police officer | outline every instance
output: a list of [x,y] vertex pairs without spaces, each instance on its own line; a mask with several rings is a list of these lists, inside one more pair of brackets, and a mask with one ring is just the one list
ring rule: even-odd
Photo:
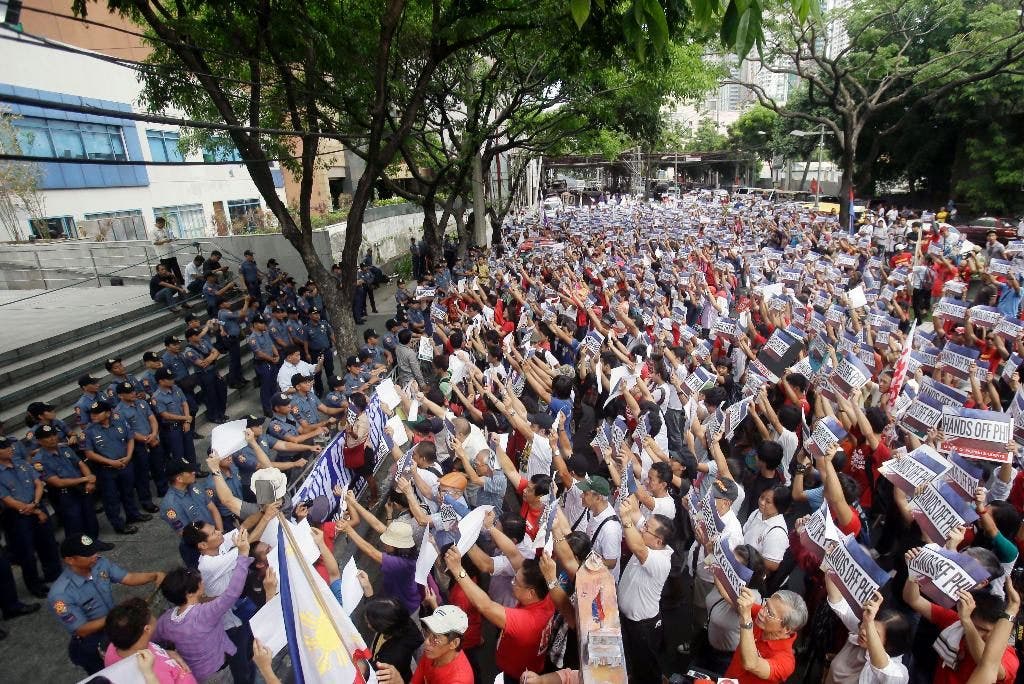
[[271,400],[277,388],[277,366],[280,361],[280,354],[268,330],[266,319],[258,317],[253,319],[252,330],[248,338],[249,347],[253,354],[255,371],[259,380],[260,392],[260,399],[264,414],[269,417],[272,413]]
[[82,396],[78,399],[74,405],[74,410],[76,421],[76,427],[83,430],[90,421],[89,408],[97,399],[97,395],[99,391],[99,380],[87,374],[82,376],[77,380],[82,392]]
[[281,291],[281,286],[288,275],[279,268],[278,263],[275,259],[269,259],[267,263],[267,282],[268,292],[272,298],[276,299]]
[[260,283],[262,276],[256,263],[254,254],[251,250],[247,250],[243,253],[244,260],[239,267],[239,271],[242,277],[248,293],[253,302],[258,306],[261,301],[261,294]]
[[213,270],[205,274],[205,283],[202,288],[202,295],[206,304],[207,313],[210,318],[215,318],[217,313],[218,301],[228,292],[236,287],[237,283],[232,280],[222,287],[218,287],[218,280],[219,274]]
[[[284,453],[292,452],[293,450],[280,448],[279,442],[311,446],[306,444],[318,436],[326,434],[326,428],[317,428],[301,432],[293,416],[293,408],[291,404],[291,396],[286,393],[275,394],[271,402],[273,413],[267,429],[267,434],[276,441],[272,446],[279,456]],[[292,460],[291,456],[285,456],[285,460]],[[316,450],[315,445],[312,450]]]
[[142,509],[150,513],[158,512],[158,507],[153,503],[150,487],[151,478],[156,487],[159,496],[166,492],[167,486],[164,463],[165,457],[159,441],[159,428],[157,419],[148,402],[138,397],[132,383],[124,382],[117,387],[119,402],[115,407],[113,417],[122,419],[127,423],[134,440],[134,448],[133,463],[136,492]]
[[91,675],[104,668],[104,654],[107,644],[104,628],[106,616],[115,605],[111,585],[115,583],[126,586],[159,585],[163,580],[164,572],[129,572],[110,561],[97,555],[100,550],[99,545],[87,535],[66,537],[60,546],[60,554],[66,566],[49,591],[48,600],[50,609],[71,636],[68,652],[71,662],[84,669]]
[[224,299],[220,300],[217,318],[221,325],[221,338],[226,346],[229,357],[229,369],[227,377],[227,384],[233,388],[241,388],[247,381],[242,375],[241,361],[240,340],[242,333],[242,323],[246,320],[252,300],[250,296],[246,296],[240,312],[232,311],[230,302]]
[[[40,505],[43,494],[43,483],[32,466],[23,459],[15,457],[13,444],[6,438],[0,437],[0,500],[3,504],[0,517],[13,561],[21,566],[23,579],[30,593],[39,598],[45,597],[48,587],[44,582],[53,582],[60,573],[60,564],[54,532],[49,517]],[[37,563],[37,555],[44,571],[41,577]]]
[[139,385],[147,400],[151,398],[153,394],[158,388],[156,380],[154,376],[155,372],[163,367],[163,363],[160,356],[156,352],[148,351],[143,354],[142,360],[145,370],[139,375]]
[[121,358],[112,358],[106,360],[105,365],[106,370],[114,377],[114,381],[110,383],[104,391],[101,397],[103,400],[112,405],[116,405],[118,401],[117,392],[118,385],[124,382],[129,382],[134,388],[139,388],[140,384],[138,380],[134,375],[127,373]]
[[[334,353],[337,343],[333,328],[330,323],[322,319],[321,311],[317,308],[312,308],[309,314],[309,320],[306,329],[311,360],[315,360],[321,356],[324,358],[323,369],[329,377],[334,375]],[[314,377],[315,392],[319,395],[323,393],[322,373],[317,372]]]
[[389,353],[392,363],[395,359],[396,349],[399,344],[397,334],[403,328],[397,319],[391,318],[386,321],[385,326],[389,332],[383,336],[382,344],[385,351]]
[[[163,446],[165,455],[165,463],[176,461],[196,462],[195,448],[192,440],[193,426],[193,415],[185,394],[177,387],[170,369],[163,368],[156,371],[154,376],[159,387],[153,395],[154,411],[159,419],[160,441]],[[170,476],[167,470],[168,480]]]
[[385,348],[381,346],[381,339],[377,332],[373,328],[369,328],[363,331],[365,346],[363,349],[369,350],[371,361],[373,366],[383,366],[388,367],[393,365],[393,351],[389,352]]
[[366,372],[363,368],[362,364],[357,356],[348,356],[346,362],[347,371],[344,379],[345,393],[350,396],[357,392],[363,393],[368,392],[373,385],[379,380],[379,374],[383,371]]
[[324,397],[323,402],[325,412],[334,417],[340,418],[347,415],[348,405],[348,397],[344,390],[344,378],[336,375],[328,378],[328,383],[330,390]]
[[216,367],[216,362],[221,354],[202,338],[199,331],[194,329],[186,332],[188,346],[183,352],[183,356],[191,364],[193,371],[197,376],[203,391],[203,398],[206,408],[207,419],[215,423],[222,423],[228,421],[225,414],[227,399],[227,388]]
[[286,318],[286,311],[284,307],[276,305],[271,308],[271,318],[268,324],[268,329],[275,345],[280,349],[283,349],[292,346],[290,334],[288,330]]
[[317,453],[320,449],[314,445],[298,444],[276,439],[265,433],[263,428],[266,418],[262,416],[249,415],[247,419],[247,428],[245,432],[246,446],[233,455],[233,461],[237,467],[242,480],[242,500],[255,502],[255,495],[251,490],[251,478],[253,473],[260,468],[273,467],[284,472],[294,469],[301,469],[306,465],[307,459],[299,456],[292,461],[271,461],[269,455],[272,450],[293,454],[306,453]]
[[[184,461],[175,461],[170,464],[168,471],[170,486],[160,505],[160,515],[176,534],[180,535],[185,526],[197,521],[211,524],[219,530],[223,532],[223,522],[210,492],[197,484],[197,476],[194,464]],[[193,568],[198,567],[198,552],[179,540],[179,552],[186,566]]]
[[132,459],[134,455],[134,440],[130,429],[125,421],[119,418],[113,418],[109,404],[98,400],[89,408],[93,422],[86,428],[84,448],[87,459],[97,464],[97,477],[99,482],[104,511],[115,532],[123,535],[136,533],[138,529],[133,523],[149,521],[153,516],[140,511],[134,494],[135,477]]
[[328,407],[324,406],[313,390],[313,382],[311,377],[296,373],[291,380],[294,391],[291,395],[292,399],[293,417],[298,423],[300,430],[305,431],[332,425],[335,421],[323,415]]
[[95,489],[97,479],[85,462],[67,446],[59,444],[59,433],[50,425],[40,425],[34,430],[35,437],[40,447],[33,462],[34,467],[48,487],[65,532],[65,537],[79,537],[84,534],[95,540],[98,551],[109,551],[115,545],[99,540],[99,528],[92,493]]
[[286,308],[287,314],[287,319],[285,322],[292,345],[298,347],[302,352],[303,359],[310,361],[310,352],[307,333],[305,324],[299,318],[299,311],[298,306],[292,305]]
[[182,354],[182,340],[172,335],[165,338],[164,342],[165,350],[161,358],[164,367],[170,371],[175,382],[181,382],[189,375],[191,366],[187,361]]
[[[56,431],[59,441],[75,448],[78,443],[77,434],[72,432],[71,428],[60,419],[56,417],[55,409],[53,405],[43,402],[33,402],[27,406],[28,421],[26,421],[33,430],[44,425],[51,427]],[[25,445],[29,451],[39,448],[35,438],[34,432],[25,440],[29,443]]]

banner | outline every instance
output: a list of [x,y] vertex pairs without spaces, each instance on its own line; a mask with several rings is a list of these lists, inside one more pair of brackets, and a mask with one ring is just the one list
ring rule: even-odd
[[759,352],[752,368],[773,382],[778,382],[785,374],[786,370],[798,360],[805,346],[798,338],[784,330],[776,329],[769,338],[765,345]]
[[945,475],[946,480],[954,491],[969,502],[973,501],[975,491],[979,485],[980,479],[983,474],[983,469],[979,466],[970,462],[955,451],[950,454],[949,460],[951,467]]
[[962,408],[957,411],[944,412],[941,424],[945,439],[941,448],[947,452],[955,450],[963,456],[1005,463],[1009,462],[1011,457],[1006,446],[1013,438],[1013,428],[1011,416],[1004,412]]
[[822,458],[826,452],[841,442],[848,434],[838,420],[830,416],[821,419],[814,425],[809,438],[804,440],[805,448],[813,458]]
[[875,592],[889,580],[889,576],[856,541],[853,535],[847,535],[840,543],[836,544],[826,553],[825,562],[829,568],[829,574],[853,611],[860,618],[864,604],[871,598]]
[[922,378],[919,394],[929,396],[937,400],[945,406],[958,410],[962,408],[968,399],[967,394],[937,381],[929,377]]
[[335,436],[319,455],[303,482],[296,490],[292,498],[293,501],[307,501],[322,495],[333,499],[333,487],[338,484],[351,489],[357,494],[365,483],[361,480],[359,486],[353,487],[353,472],[343,465],[343,455],[344,431]]
[[945,459],[930,446],[923,445],[901,458],[893,458],[887,461],[879,468],[879,472],[897,487],[912,498],[918,488],[940,477],[952,468],[952,464]]
[[979,518],[973,507],[959,496],[947,482],[933,483],[927,485],[923,492],[912,500],[912,514],[927,538],[938,544],[943,545],[948,541],[950,533],[954,528],[972,523]]
[[727,539],[722,538],[713,546],[713,558],[714,562],[713,573],[726,591],[734,605],[738,598],[739,592],[749,581],[753,574],[752,569],[745,566],[737,559],[730,548]]
[[949,373],[961,381],[969,380],[969,371],[971,364],[979,358],[980,350],[976,348],[957,345],[951,342],[947,342],[940,352],[938,359],[940,369]]
[[899,425],[915,435],[920,439],[925,439],[928,432],[939,424],[943,415],[943,404],[936,399],[923,393],[919,393],[912,401],[899,421]]
[[824,501],[820,507],[813,513],[805,517],[803,526],[798,533],[802,545],[809,553],[813,555],[819,564],[824,558],[826,551],[830,546],[829,542],[839,543],[843,537],[832,517],[827,501]]
[[934,603],[948,609],[955,610],[961,591],[969,591],[990,578],[989,573],[971,556],[948,550],[933,543],[920,548],[918,553],[908,564],[910,577],[917,580],[923,595]]

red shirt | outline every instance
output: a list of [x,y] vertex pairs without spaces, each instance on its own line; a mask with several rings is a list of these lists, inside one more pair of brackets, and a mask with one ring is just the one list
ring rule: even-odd
[[[956,668],[952,669],[945,667],[940,663],[936,668],[933,678],[933,684],[965,684],[975,669],[976,665],[967,648],[965,640],[961,640]],[[1007,684],[1015,680],[1019,664],[1017,656],[1012,647],[1007,646],[1002,656],[1001,665],[1006,674],[1004,678],[997,680],[997,684]],[[930,621],[942,630],[960,620],[957,612],[932,604]]]
[[[876,448],[872,450],[867,440],[862,440],[845,464],[844,471],[858,482],[861,488],[860,504],[864,509],[870,509],[873,499],[871,482],[877,482],[881,476],[877,470],[883,463],[891,458],[890,448],[881,439]],[[869,479],[867,470],[869,462],[872,474]]]
[[[321,527],[325,544],[327,548],[333,550],[336,534],[336,529],[335,522],[331,521],[326,521]],[[314,565],[315,568],[327,584],[330,584],[326,567],[324,565],[322,559],[318,559]]]
[[[536,509],[532,508],[525,501],[521,504],[520,515],[525,520],[526,526],[526,533],[531,539],[535,539],[538,531],[539,520],[544,508]],[[521,497],[526,488],[531,482],[526,478],[522,476],[516,489],[518,495]]]
[[421,658],[411,680],[411,684],[474,684],[474,677],[472,668],[464,652],[460,652],[456,658],[446,665],[439,667],[434,666],[431,660],[425,656]]
[[460,608],[466,613],[468,620],[468,628],[464,635],[462,646],[463,650],[474,648],[482,644],[482,617],[480,611],[470,602],[461,586],[456,582],[450,592],[449,603]]
[[767,678],[758,677],[743,668],[742,658],[738,647],[725,674],[725,678],[736,678],[741,684],[766,683],[780,684],[790,677],[795,670],[795,656],[793,650],[793,645],[798,635],[794,634],[785,639],[773,640],[767,640],[763,638],[763,630],[755,623],[762,606],[754,605],[751,612],[754,623],[753,634],[757,651],[760,656],[769,662],[770,672]]
[[498,667],[505,675],[517,679],[527,670],[538,672],[544,669],[549,634],[546,628],[555,611],[555,607],[550,596],[546,596],[543,600],[530,605],[513,608],[505,608],[505,627],[499,638],[495,655],[495,661]]
[[957,269],[948,266],[944,263],[935,263],[932,267],[934,277],[931,294],[932,297],[941,297],[944,284],[957,275]]

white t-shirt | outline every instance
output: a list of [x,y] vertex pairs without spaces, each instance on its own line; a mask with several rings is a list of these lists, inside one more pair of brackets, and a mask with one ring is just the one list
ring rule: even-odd
[[[172,252],[173,243],[167,243],[158,245],[154,244],[154,248],[158,257],[162,259],[170,256]],[[154,237],[154,243],[157,241],[163,241],[173,239],[166,228],[163,229],[155,228],[153,233]]]
[[294,364],[284,361],[278,373],[277,381],[281,392],[285,392],[292,388],[292,377],[297,374],[308,376],[312,375],[316,370],[316,366],[300,359],[298,363]]
[[676,514],[676,508],[675,503],[671,496],[665,496],[663,497],[654,497],[654,506],[653,510],[649,509],[643,505],[638,508],[645,521],[648,520],[652,515],[657,514],[663,515],[674,521]]
[[[429,469],[421,468],[417,466],[416,471],[417,475],[430,487],[430,498],[425,497],[416,487],[417,493],[425,504],[431,514],[438,513],[438,506],[436,500],[439,488],[439,477],[436,473]],[[438,466],[434,464],[435,469]]]
[[203,279],[202,265],[201,264],[197,266],[194,261],[191,261],[186,265],[184,273],[186,285],[190,284],[194,281]]
[[550,475],[551,471],[553,455],[551,449],[550,444],[546,438],[534,433],[531,449],[528,459],[526,477],[529,478],[537,474]]
[[[220,596],[227,588],[236,565],[238,554],[236,543],[238,532],[237,528],[225,534],[221,545],[216,556],[202,554],[199,556],[198,567],[203,579],[205,595],[212,598]],[[231,611],[224,614],[223,623],[226,630],[241,625],[241,621]]]
[[631,557],[618,584],[619,611],[628,619],[636,621],[649,619],[657,616],[660,612],[660,600],[665,581],[671,568],[671,556],[673,552],[671,548],[649,549],[645,562],[641,564],[636,554]]
[[743,526],[743,537],[745,543],[755,547],[765,559],[778,563],[782,561],[785,552],[789,545],[789,534],[784,516],[779,514],[765,520],[758,508],[750,516]]
[[595,540],[594,535],[603,521],[615,515],[614,509],[609,505],[598,516],[592,516],[587,525],[586,531],[592,542],[592,549],[604,560],[615,560],[615,566],[610,570],[613,577],[617,582],[619,577],[622,539],[622,527],[618,520],[611,520],[601,527],[600,533]]
[[[727,541],[730,551],[743,542],[743,531],[738,519],[733,511],[729,510],[722,518],[725,526],[721,534]],[[704,562],[705,554],[704,548],[696,541],[691,548],[688,557],[688,567],[692,567],[693,553],[697,553],[697,577],[709,584],[713,583],[714,576]]]
[[786,486],[791,486],[790,466],[793,458],[798,447],[798,436],[793,432],[784,428],[776,437],[774,440],[782,446],[783,456],[780,468],[785,479]]
[[909,680],[909,673],[902,661],[902,656],[891,657],[885,668],[875,668],[872,664],[867,650],[859,646],[858,641],[859,620],[844,600],[834,605],[830,600],[828,604],[849,632],[848,639],[833,660],[829,672],[829,680],[837,684],[906,684]]

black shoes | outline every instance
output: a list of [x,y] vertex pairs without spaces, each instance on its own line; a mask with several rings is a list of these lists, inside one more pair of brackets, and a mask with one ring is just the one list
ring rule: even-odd
[[138,528],[131,524],[129,524],[121,528],[115,528],[115,533],[122,535],[132,535],[138,533]]
[[47,598],[49,589],[47,585],[44,584],[29,588],[29,593],[38,598],[43,599]]
[[129,520],[128,523],[130,524],[134,523],[147,522],[152,520],[153,516],[148,513],[143,513],[137,517]]
[[16,606],[8,610],[3,611],[3,616],[5,620],[10,620],[27,615],[32,614],[40,610],[41,604],[37,603],[31,603],[27,604],[19,602]]
[[152,503],[141,504],[142,509],[149,513],[155,514],[160,511],[159,507]]

